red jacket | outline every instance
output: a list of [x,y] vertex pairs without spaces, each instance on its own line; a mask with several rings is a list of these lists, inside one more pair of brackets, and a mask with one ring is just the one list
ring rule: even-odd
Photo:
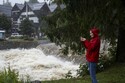
[[96,62],[97,64],[99,57],[100,43],[100,39],[98,35],[99,32],[98,29],[91,29],[91,30],[94,35],[94,37],[89,41],[87,40],[83,41],[83,45],[85,46],[87,52],[86,53],[86,58],[88,62]]

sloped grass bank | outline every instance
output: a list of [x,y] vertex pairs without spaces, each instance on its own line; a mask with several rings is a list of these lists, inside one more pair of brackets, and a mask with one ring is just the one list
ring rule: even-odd
[[[125,63],[116,63],[114,64],[108,68],[103,71],[104,72],[97,73],[97,75],[98,83],[125,83]],[[91,80],[89,75],[88,75],[83,78],[68,79],[55,80],[51,81],[44,81],[41,83],[91,83]]]

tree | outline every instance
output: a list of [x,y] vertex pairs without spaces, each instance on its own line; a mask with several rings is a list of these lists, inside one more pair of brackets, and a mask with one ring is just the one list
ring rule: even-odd
[[20,27],[22,34],[27,36],[30,37],[32,36],[32,33],[34,33],[33,25],[31,21],[30,22],[28,18],[27,18],[21,22]]
[[125,62],[125,51],[124,53],[125,49],[125,43],[124,45],[125,39],[125,22],[124,24],[125,20],[125,1],[123,0],[121,0],[123,4],[124,8],[124,10],[120,13],[124,14],[124,17],[122,17],[120,23],[121,21],[121,24],[119,28],[118,41],[117,50],[116,61],[121,62]]
[[[81,43],[79,39],[80,36],[87,36],[89,39],[88,33],[89,29],[94,26],[99,27],[101,31],[101,34],[100,34],[102,38],[109,41],[111,45],[113,45],[117,43],[116,40],[119,39],[118,41],[122,41],[122,43],[125,42],[121,39],[125,38],[123,36],[120,40],[118,34],[118,33],[121,29],[122,32],[125,28],[124,22],[125,16],[125,11],[122,3],[121,0],[83,0],[63,0],[63,2],[66,6],[67,7],[63,10],[59,10],[55,12],[54,13],[53,15],[47,18],[49,24],[49,28],[47,29],[46,33],[50,39],[60,45],[65,45],[65,49],[70,49],[74,51],[72,52],[78,53],[76,52],[81,52],[82,48],[81,47]],[[125,55],[124,50],[121,50],[122,55],[119,53],[120,51],[118,50],[118,55],[121,55],[120,57],[122,58],[123,57],[125,58]],[[117,49],[123,48],[121,47],[121,46]],[[125,50],[125,46],[123,47]],[[118,56],[117,58],[119,58]],[[125,59],[123,60],[125,61]],[[119,46],[119,43],[118,44]]]
[[0,14],[0,28],[4,29],[8,35],[10,28],[11,30],[11,20],[7,18],[3,13],[1,16]]
[[38,0],[29,0],[29,3],[38,3]]

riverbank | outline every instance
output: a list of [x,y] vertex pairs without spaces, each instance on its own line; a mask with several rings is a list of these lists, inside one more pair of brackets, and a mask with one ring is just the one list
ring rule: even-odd
[[[114,64],[108,68],[104,70],[104,71],[97,74],[98,83],[125,83],[125,78],[124,80],[125,76],[125,63],[118,63]],[[90,76],[88,75],[83,78],[69,79],[54,80],[52,81],[42,81],[42,83],[91,83]]]
[[1,40],[0,43],[0,50],[12,49],[21,48],[30,49],[31,48],[35,48],[39,45],[42,44],[46,44],[51,42],[48,40],[31,40],[33,41],[29,40],[31,41],[20,39],[9,39],[4,41]]
[[37,41],[0,41],[0,50],[13,49],[20,48],[24,48],[29,49],[30,48],[34,48],[39,45]]

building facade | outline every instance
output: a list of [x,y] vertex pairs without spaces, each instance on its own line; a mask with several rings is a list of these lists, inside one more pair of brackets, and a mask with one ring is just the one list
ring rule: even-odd
[[5,15],[9,18],[11,18],[11,11],[12,7],[7,5],[0,5],[0,14],[4,14]]
[[13,7],[11,11],[11,15],[12,23],[12,31],[10,32],[14,33],[18,33],[19,29],[19,23],[18,25],[17,21],[20,15],[22,8],[23,10],[24,5],[22,4],[20,4],[16,3]]
[[13,29],[15,29],[15,32],[18,32],[19,31],[19,27],[22,21],[27,18],[32,22],[36,33],[34,34],[38,34],[37,35],[39,38],[40,30],[39,32],[40,28],[40,21],[43,19],[40,17],[48,15],[50,12],[50,10],[46,2],[38,3],[29,3],[25,2],[24,5],[20,5],[20,6],[19,8],[19,4],[15,4],[12,10],[12,14],[13,26],[14,24]]

